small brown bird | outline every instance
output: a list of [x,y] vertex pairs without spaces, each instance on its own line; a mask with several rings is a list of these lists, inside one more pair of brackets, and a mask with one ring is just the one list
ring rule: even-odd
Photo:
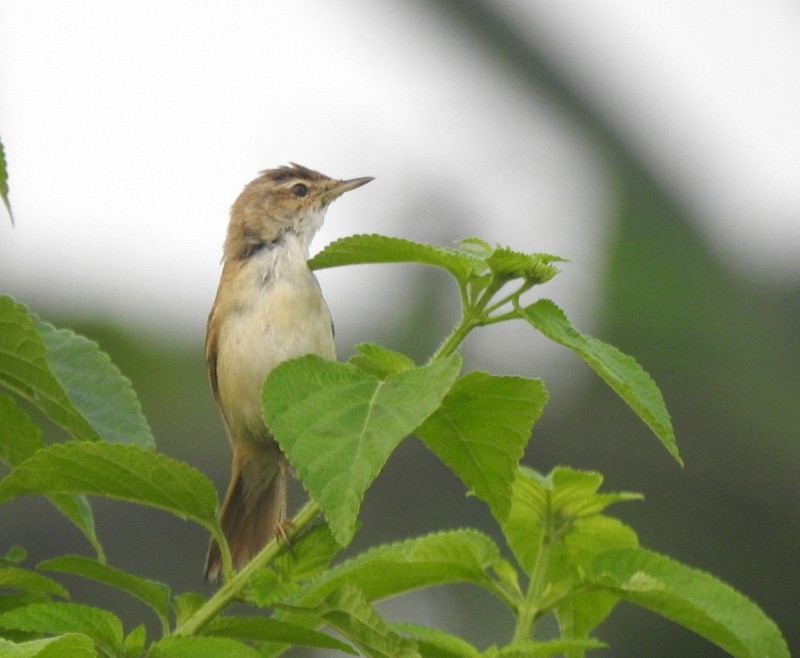
[[[310,353],[335,360],[332,320],[317,280],[307,265],[310,241],[322,225],[327,206],[345,192],[369,183],[371,177],[339,181],[294,163],[289,166],[264,171],[244,188],[232,207],[223,254],[223,268],[217,294],[208,319],[205,352],[212,390],[225,424],[233,453],[231,480],[221,510],[221,524],[230,546],[234,568],[242,568],[279,530],[286,517],[286,476],[289,466],[261,417],[261,386],[267,374],[280,362]],[[219,546],[212,540],[204,570],[208,580],[217,580],[222,567]]]

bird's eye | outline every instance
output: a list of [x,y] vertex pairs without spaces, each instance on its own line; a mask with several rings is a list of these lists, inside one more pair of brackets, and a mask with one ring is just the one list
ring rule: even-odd
[[308,193],[308,188],[305,184],[297,183],[291,189],[293,193],[297,197],[303,197]]

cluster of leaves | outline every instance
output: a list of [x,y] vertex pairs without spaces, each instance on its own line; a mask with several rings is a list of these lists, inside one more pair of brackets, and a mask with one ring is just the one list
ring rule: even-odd
[[[311,355],[282,364],[268,376],[263,389],[264,417],[311,498],[294,519],[286,542],[272,542],[245,567],[234,573],[217,517],[217,496],[211,481],[190,466],[155,452],[153,438],[130,385],[93,342],[40,321],[10,298],[0,298],[0,384],[16,396],[0,396],[0,458],[10,469],[0,484],[0,504],[22,495],[42,494],[85,534],[96,555],[54,557],[32,568],[23,567],[24,550],[11,548],[0,565],[0,654],[11,656],[275,656],[298,644],[373,657],[505,658],[562,654],[574,658],[605,645],[591,634],[621,600],[644,607],[691,629],[737,657],[789,656],[780,632],[755,604],[708,574],[639,547],[634,530],[605,512],[610,505],[639,498],[635,493],[600,493],[601,475],[560,466],[545,476],[519,463],[548,395],[541,380],[474,372],[463,375],[458,347],[472,329],[508,320],[521,320],[582,358],[652,430],[671,455],[680,462],[669,417],[656,385],[634,360],[609,345],[576,331],[555,303],[542,299],[523,306],[521,295],[555,275],[558,258],[543,254],[524,254],[472,239],[451,250],[382,236],[352,236],[331,244],[309,263],[314,269],[361,263],[412,262],[442,268],[456,279],[464,311],[458,325],[425,365],[375,344],[360,345],[348,363],[333,363]],[[473,529],[448,530],[373,548],[342,563],[334,559],[355,535],[362,498],[398,444],[413,433],[492,511],[506,546]],[[107,565],[86,496],[101,496],[158,508],[202,525],[223,546],[224,582],[210,598],[191,592],[173,594],[168,586]],[[504,604],[515,621],[513,635],[505,645],[480,649],[440,629],[383,621],[373,606],[377,600],[447,583],[467,583],[486,590]],[[103,583],[145,602],[159,620],[162,635],[150,639],[143,624],[124,632],[121,620],[105,609],[72,603],[62,583],[44,573],[71,574]],[[40,431],[16,398],[22,398],[63,429],[67,440],[44,446]],[[553,615],[561,632],[557,639],[538,639],[536,632],[541,619]],[[233,615],[225,610],[235,600],[272,614]]]

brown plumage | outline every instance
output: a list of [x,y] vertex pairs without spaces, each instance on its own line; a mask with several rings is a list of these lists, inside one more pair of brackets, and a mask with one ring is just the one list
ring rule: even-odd
[[[322,224],[327,206],[340,195],[373,179],[334,180],[298,164],[265,171],[245,187],[232,207],[227,236],[223,251],[223,268],[217,294],[207,322],[206,357],[212,391],[223,418],[233,452],[231,480],[220,511],[221,524],[230,547],[234,568],[242,568],[276,533],[286,518],[286,477],[289,467],[261,417],[261,386],[268,372],[282,361],[312,353],[331,359],[335,358],[332,321],[317,281],[307,265],[309,243]],[[222,567],[219,545],[211,541],[205,568],[206,579],[217,580]]]

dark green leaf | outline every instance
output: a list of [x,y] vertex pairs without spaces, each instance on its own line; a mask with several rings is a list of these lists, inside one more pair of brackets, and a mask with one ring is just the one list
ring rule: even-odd
[[15,466],[29,457],[41,446],[41,432],[26,413],[22,411],[14,400],[7,396],[0,394],[0,425],[3,429],[3,435],[0,441],[0,460],[11,466]]
[[61,494],[56,493],[46,495],[47,499],[69,520],[82,532],[94,549],[100,562],[105,562],[104,552],[97,536],[92,510],[87,499],[83,495]]
[[308,262],[311,269],[320,269],[345,265],[375,263],[396,263],[405,262],[422,264],[442,268],[451,273],[458,281],[466,282],[475,269],[483,266],[482,262],[468,254],[454,250],[441,248],[428,244],[418,243],[399,238],[371,234],[350,236],[334,241]]
[[281,554],[272,562],[271,567],[259,571],[249,580],[255,602],[260,606],[267,607],[295,593],[303,583],[315,578],[325,571],[334,555],[341,549],[333,537],[327,524],[323,522],[317,525],[291,544],[292,549]]
[[[3,439],[0,443],[0,459],[12,466],[16,466],[28,458],[41,447],[41,432],[15,402],[6,396],[0,396],[0,425],[6,429]],[[50,494],[47,499],[84,534],[101,559],[103,559],[103,550],[96,535],[92,511],[86,499],[80,496],[64,494]]]
[[495,518],[502,522],[508,514],[512,486],[520,459],[530,436],[532,425],[539,416],[547,399],[547,393],[541,381],[515,377],[499,377],[476,371],[459,379],[448,393],[439,409],[434,412],[415,433],[480,499],[487,503]]
[[55,581],[42,575],[19,567],[5,566],[0,566],[0,590],[9,589],[41,593],[49,595],[53,595],[68,599],[70,595],[65,588]]
[[213,484],[203,475],[186,464],[135,446],[93,442],[72,442],[64,444],[57,444],[41,450],[21,464],[0,483],[0,502],[17,496],[29,494],[72,493],[95,495],[124,500],[163,509],[182,518],[189,518],[212,530],[216,530],[216,491]]
[[316,619],[334,629],[359,648],[363,655],[369,658],[420,658],[414,642],[400,637],[390,629],[370,605],[364,594],[354,585],[348,583],[330,594],[314,608],[291,608],[292,612],[300,616]]
[[169,611],[169,600],[170,592],[168,587],[161,583],[139,577],[111,567],[91,559],[80,556],[63,556],[45,561],[37,565],[37,569],[69,574],[84,577],[120,590],[137,598],[152,608],[160,618],[166,619]]
[[[4,613],[11,610],[27,606],[36,603],[49,603],[52,599],[50,595],[31,591],[19,592],[13,591],[5,592],[0,598],[0,613]],[[13,638],[9,637],[9,639],[14,639],[18,641],[29,638]],[[5,635],[1,631],[0,635]]]
[[614,347],[592,337],[581,334],[571,325],[562,311],[550,300],[542,299],[529,306],[519,310],[520,315],[545,336],[573,351],[603,379],[653,431],[672,456],[682,465],[669,415],[658,387],[652,379],[632,357],[624,354]]
[[77,633],[69,633],[57,637],[34,640],[17,644],[0,639],[0,656],[7,658],[96,658],[97,654],[92,639],[85,635]]
[[291,550],[280,554],[273,562],[273,566],[282,579],[297,582],[303,582],[313,579],[325,571],[328,567],[330,562],[339,550],[339,546],[335,540],[327,524],[320,523],[304,534],[296,541],[292,543]]
[[337,542],[346,546],[355,531],[357,516],[364,493],[399,442],[417,427],[438,407],[461,369],[458,355],[423,366],[403,371],[382,380],[368,374],[351,365],[332,362],[312,355],[279,364],[267,377],[262,396],[265,421],[309,493],[322,510]]
[[687,566],[661,555],[640,549],[620,549],[607,551],[596,556],[589,566],[588,577],[597,584],[607,588],[628,601],[651,610],[699,634],[737,658],[790,658],[788,648],[779,630],[772,620],[750,600],[710,574]]
[[317,579],[302,589],[291,601],[303,605],[313,605],[345,584],[355,584],[370,602],[407,592],[414,589],[448,583],[465,582],[490,587],[491,581],[487,573],[500,560],[498,548],[490,538],[474,530],[457,530],[428,535],[400,542],[377,547],[328,570]]
[[99,349],[97,344],[68,330],[55,328],[49,324],[39,320],[34,327],[44,344],[50,369],[63,387],[75,408],[89,421],[96,432],[103,440],[118,443],[128,443],[152,449],[155,445],[151,431],[142,413],[141,407],[129,380],[123,376],[107,355]]
[[427,627],[406,623],[391,623],[390,627],[397,632],[415,639],[421,658],[481,658],[481,653],[467,642],[457,636],[452,635],[439,629]]
[[326,634],[301,626],[262,617],[217,617],[202,632],[207,635],[245,640],[278,642],[299,646],[304,646],[334,649],[352,655],[356,653],[350,646]]
[[257,572],[249,580],[250,594],[254,603],[261,607],[272,607],[275,603],[285,599],[297,591],[299,585],[291,581],[282,579],[278,575],[273,569],[268,567]]
[[161,640],[153,645],[148,654],[148,658],[197,658],[202,657],[225,658],[261,658],[261,653],[242,642],[228,638],[204,636],[186,636],[172,635]]
[[27,551],[21,546],[17,545],[13,545],[7,550],[6,555],[0,556],[0,564],[4,563],[8,565],[16,565],[25,561],[27,557]]
[[0,296],[0,383],[33,403],[53,421],[77,440],[99,440],[99,435],[73,405],[65,391],[51,370],[47,358],[47,353],[41,338],[34,328],[34,320],[25,307],[4,296]]
[[81,633],[90,637],[101,647],[113,656],[122,645],[123,639],[121,622],[116,616],[105,610],[75,603],[52,602],[50,603],[34,604],[0,614],[0,627],[10,629],[56,635],[68,633]]

